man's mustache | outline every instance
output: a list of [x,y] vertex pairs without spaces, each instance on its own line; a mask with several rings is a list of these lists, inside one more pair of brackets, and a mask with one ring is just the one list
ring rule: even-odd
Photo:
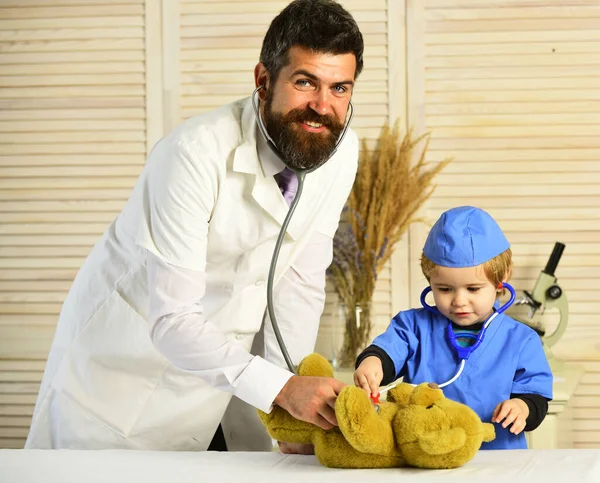
[[330,128],[342,128],[343,126],[338,119],[331,115],[320,115],[314,111],[301,109],[293,109],[287,113],[286,113],[283,120],[287,123],[296,122],[303,122],[301,123],[309,122],[318,123]]

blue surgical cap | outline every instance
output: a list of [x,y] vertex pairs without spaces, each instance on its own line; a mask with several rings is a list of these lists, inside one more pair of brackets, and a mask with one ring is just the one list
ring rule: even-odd
[[483,210],[468,205],[451,209],[443,213],[430,231],[423,249],[424,255],[438,266],[457,268],[477,266],[482,264],[509,249],[510,245],[499,226],[491,216]]

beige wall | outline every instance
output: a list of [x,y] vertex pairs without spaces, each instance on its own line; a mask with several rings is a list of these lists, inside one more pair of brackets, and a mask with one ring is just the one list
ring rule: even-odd
[[0,447],[19,447],[24,442],[57,316],[72,280],[90,248],[123,204],[145,160],[148,147],[163,129],[150,118],[162,109],[157,104],[162,96],[146,96],[154,90],[157,67],[152,57],[147,56],[146,46],[157,45],[159,2],[121,1],[115,6],[108,1],[82,2],[25,0],[0,2]]
[[[252,72],[266,26],[287,1],[162,0],[93,0],[5,0],[0,3],[0,447],[17,447],[23,444],[53,331],[63,298],[88,251],[126,199],[148,151],[160,135],[181,120],[252,92]],[[470,203],[489,210],[499,221],[513,245],[516,265],[514,284],[519,289],[530,289],[556,240],[568,245],[556,275],[569,296],[571,324],[556,351],[563,358],[583,363],[587,370],[573,402],[575,444],[579,447],[600,446],[600,326],[596,322],[600,258],[600,53],[600,7],[597,0],[570,2],[531,0],[348,0],[343,2],[354,14],[366,38],[365,68],[354,97],[357,113],[353,126],[361,137],[375,139],[382,122],[401,116],[404,122],[433,133],[429,159],[432,163],[450,155],[456,159],[439,179],[439,187],[423,214],[433,220],[449,206]],[[382,274],[375,298],[377,329],[382,330],[393,313],[416,303],[424,282],[418,268],[418,256],[428,227],[416,225],[398,247],[391,265]],[[329,356],[342,340],[335,299],[329,296],[317,348]]]

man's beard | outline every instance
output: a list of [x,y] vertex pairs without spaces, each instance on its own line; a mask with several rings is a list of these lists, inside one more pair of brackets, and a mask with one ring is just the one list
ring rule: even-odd
[[[283,161],[290,167],[298,169],[308,169],[316,167],[327,161],[331,156],[344,126],[338,119],[331,115],[321,115],[309,109],[294,109],[283,115],[272,111],[272,94],[268,92],[264,105],[264,120],[266,129],[283,157]],[[308,132],[298,124],[304,122],[314,122],[322,124],[328,128],[328,132],[320,133]]]

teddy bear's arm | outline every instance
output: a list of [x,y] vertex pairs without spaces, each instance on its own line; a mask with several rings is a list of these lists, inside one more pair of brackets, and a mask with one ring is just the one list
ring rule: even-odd
[[380,455],[398,455],[395,445],[395,440],[391,424],[391,420],[394,413],[392,403],[383,403],[378,414],[365,391],[357,387],[347,386],[341,392],[336,401],[335,409],[339,427],[346,440],[357,450],[364,453],[370,453]]
[[286,411],[279,407],[274,407],[270,414],[265,413],[259,410],[258,413],[259,417],[265,426],[270,436],[278,441],[291,443],[312,444],[313,433],[321,430],[317,426],[294,418]]

